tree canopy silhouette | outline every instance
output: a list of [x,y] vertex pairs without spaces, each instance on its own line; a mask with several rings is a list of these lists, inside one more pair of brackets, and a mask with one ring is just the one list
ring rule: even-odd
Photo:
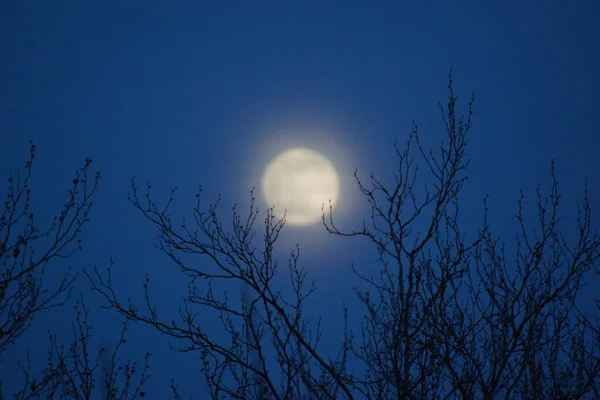
[[[528,224],[522,194],[518,202],[516,218],[519,227],[513,254],[508,254],[504,242],[495,237],[487,219],[487,199],[483,198],[480,228],[467,232],[461,227],[459,195],[468,176],[467,138],[471,127],[473,97],[464,116],[459,115],[450,73],[448,102],[441,109],[445,135],[437,149],[424,148],[416,124],[404,146],[394,145],[398,161],[394,183],[388,184],[372,175],[366,182],[355,172],[356,182],[371,210],[371,217],[347,232],[337,228],[332,207],[323,210],[323,228],[344,240],[366,239],[379,253],[379,266],[371,276],[354,270],[355,276],[370,288],[356,291],[366,313],[359,333],[346,328],[335,358],[327,357],[319,344],[322,335],[319,322],[308,321],[304,311],[305,301],[316,289],[299,261],[299,249],[292,250],[286,268],[290,292],[274,286],[274,276],[281,268],[273,255],[277,239],[286,222],[267,211],[260,240],[256,238],[256,224],[259,214],[253,192],[248,213],[233,209],[232,224],[224,224],[218,202],[206,205],[200,188],[191,218],[179,223],[170,214],[174,190],[164,206],[155,201],[149,185],[143,191],[133,179],[129,198],[136,209],[158,230],[158,246],[190,281],[177,319],[159,315],[148,277],[143,284],[146,302],[140,306],[114,290],[110,266],[106,274],[96,269],[89,277],[95,290],[127,320],[141,322],[174,339],[179,351],[199,353],[211,398],[268,399],[400,398],[404,399],[457,398],[469,399],[524,398],[573,399],[598,396],[600,369],[598,325],[580,310],[579,294],[584,279],[598,267],[600,240],[591,223],[591,210],[585,189],[575,225],[579,235],[572,237],[563,233],[565,223],[559,217],[560,188],[552,162],[548,191],[537,188],[536,224]],[[240,282],[250,291],[240,299],[232,296],[233,282]],[[221,324],[221,331],[207,328],[208,314]],[[345,322],[359,314],[344,312]],[[173,385],[174,395],[179,396],[177,385]],[[230,290],[215,290],[229,285]]]
[[[210,399],[573,399],[600,398],[600,317],[584,313],[584,306],[594,301],[580,296],[586,279],[600,272],[600,236],[594,228],[586,186],[573,221],[561,220],[561,192],[553,161],[550,165],[549,185],[535,189],[535,206],[528,210],[522,192],[516,203],[517,232],[513,244],[496,236],[488,218],[488,198],[482,198],[479,222],[464,223],[460,196],[468,176],[468,137],[471,130],[474,96],[467,103],[464,115],[459,112],[450,73],[447,102],[441,106],[443,134],[436,149],[426,148],[415,123],[405,143],[393,145],[397,160],[392,182],[373,175],[364,180],[356,170],[355,181],[371,213],[348,230],[338,227],[335,208],[323,204],[322,229],[353,246],[355,241],[375,249],[378,258],[368,273],[352,266],[357,285],[354,290],[363,312],[343,310],[343,335],[336,350],[322,347],[322,324],[307,317],[306,303],[317,287],[300,260],[300,248],[292,248],[286,263],[278,262],[276,248],[285,222],[268,209],[262,221],[253,190],[245,213],[234,206],[231,219],[224,217],[219,201],[207,204],[200,186],[190,217],[180,221],[171,215],[175,189],[163,205],[156,201],[150,185],[141,189],[133,178],[128,200],[158,233],[158,248],[172,261],[173,273],[183,274],[188,282],[188,291],[181,299],[178,316],[158,313],[161,298],[153,292],[149,276],[141,283],[145,299],[140,304],[114,286],[113,264],[85,272],[93,291],[101,296],[105,305],[124,317],[123,328],[116,344],[91,355],[88,312],[82,297],[74,304],[73,340],[66,350],[51,333],[47,368],[36,373],[24,367],[24,388],[15,395],[16,399],[53,398],[91,399],[98,387],[105,399],[135,399],[147,396],[143,386],[150,380],[149,352],[142,363],[121,359],[128,323],[142,324],[167,336],[175,351],[197,353]],[[75,175],[66,203],[48,228],[38,227],[30,203],[29,180],[34,153],[33,145],[24,175],[11,176],[0,226],[0,354],[26,330],[37,312],[66,304],[74,279],[68,270],[57,286],[48,289],[44,272],[80,249],[78,237],[87,221],[99,177],[89,178],[90,159]],[[171,388],[174,399],[187,398],[186,389],[173,382]],[[350,321],[360,317],[360,329],[351,329]],[[275,276],[287,276],[284,288]]]

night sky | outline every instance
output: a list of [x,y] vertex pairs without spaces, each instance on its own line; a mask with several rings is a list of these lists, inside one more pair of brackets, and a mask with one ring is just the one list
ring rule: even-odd
[[[415,120],[425,144],[435,147],[445,134],[438,103],[446,101],[449,69],[453,68],[454,87],[461,113],[475,90],[473,125],[469,138],[470,176],[461,198],[467,221],[476,227],[481,217],[481,199],[489,193],[490,227],[511,246],[516,230],[515,212],[519,190],[523,189],[531,204],[537,183],[548,184],[550,160],[554,159],[564,199],[562,215],[572,228],[586,178],[593,212],[600,201],[599,167],[600,127],[600,2],[594,1],[411,2],[375,0],[367,1],[34,1],[0,0],[0,179],[24,165],[32,139],[37,148],[32,185],[35,212],[49,219],[62,203],[75,170],[89,157],[103,176],[90,223],[83,234],[84,250],[65,263],[77,270],[106,267],[112,257],[117,288],[122,295],[139,299],[143,278],[148,273],[157,302],[166,315],[175,310],[187,288],[176,266],[156,248],[156,230],[126,199],[131,178],[152,184],[156,200],[167,200],[170,188],[178,186],[173,213],[177,218],[190,217],[198,184],[203,186],[207,203],[222,195],[222,220],[229,223],[234,202],[245,212],[253,186],[264,218],[267,205],[260,194],[260,177],[269,161],[282,151],[294,147],[314,148],[329,158],[340,175],[341,193],[336,215],[343,227],[359,227],[368,209],[353,180],[353,170],[366,179],[371,172],[391,183],[397,165],[392,143],[404,144]],[[301,247],[301,263],[318,286],[306,312],[314,320],[321,315],[326,326],[323,349],[339,344],[343,304],[349,305],[352,324],[359,324],[364,311],[354,308],[352,262],[364,269],[377,265],[377,252],[365,241],[328,236],[321,224],[305,227],[286,226],[278,250],[282,265],[295,243]],[[132,324],[125,356],[138,359],[149,350],[152,378],[145,389],[159,398],[168,394],[170,381],[175,378],[185,394],[203,398],[204,384],[197,355],[170,352],[168,340],[147,327]],[[15,346],[4,354],[0,364],[4,395],[14,390],[15,361],[23,360],[26,348],[40,367],[45,363],[47,328],[68,340],[71,334],[72,306],[40,314]],[[104,346],[117,340],[121,319],[114,311],[100,308],[103,303],[80,272],[73,298],[82,293],[91,314],[94,346]]]

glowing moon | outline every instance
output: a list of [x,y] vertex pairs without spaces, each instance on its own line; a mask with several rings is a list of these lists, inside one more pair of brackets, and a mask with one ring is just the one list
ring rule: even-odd
[[265,170],[262,181],[262,190],[268,204],[275,207],[275,216],[281,218],[286,212],[286,222],[295,225],[309,225],[321,220],[321,208],[324,203],[327,207],[330,199],[333,205],[339,198],[339,180],[336,170],[330,161],[318,152],[304,148],[295,148],[282,153],[272,160]]

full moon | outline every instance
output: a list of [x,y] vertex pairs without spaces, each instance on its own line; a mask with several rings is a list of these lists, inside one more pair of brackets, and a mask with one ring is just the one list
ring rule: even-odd
[[339,198],[339,178],[333,165],[326,157],[315,151],[304,148],[295,148],[284,152],[273,159],[266,168],[262,180],[262,191],[269,206],[275,206],[274,215],[280,218],[285,214],[287,223],[303,226],[313,224],[321,219],[322,212],[321,208],[324,203],[327,207],[330,200],[333,205]]

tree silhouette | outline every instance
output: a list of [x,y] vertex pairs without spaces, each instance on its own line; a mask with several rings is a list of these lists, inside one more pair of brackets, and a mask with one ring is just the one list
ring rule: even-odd
[[[100,175],[89,177],[90,159],[86,159],[84,166],[76,171],[64,205],[48,227],[38,226],[37,217],[31,205],[31,191],[29,186],[35,154],[35,146],[31,142],[29,159],[26,163],[24,174],[19,171],[9,176],[7,194],[0,220],[0,355],[22,335],[38,312],[63,305],[69,297],[75,277],[69,270],[60,265],[61,260],[67,259],[81,249],[80,235],[84,226],[88,223],[92,197],[96,191]],[[48,268],[52,268],[52,273],[62,273],[62,279],[52,288],[47,282]]]
[[[100,173],[90,176],[91,159],[86,159],[84,165],[76,171],[64,204],[49,226],[42,227],[33,208],[30,184],[35,156],[35,145],[30,143],[30,154],[23,173],[19,170],[8,177],[8,187],[3,211],[0,217],[0,356],[27,330],[38,313],[54,308],[64,306],[70,298],[77,274],[64,266],[65,261],[82,249],[80,236],[85,225],[89,223],[93,196],[98,188]],[[5,378],[15,379],[14,372],[19,366],[23,373],[22,388],[12,395],[15,400],[38,399],[95,399],[95,390],[98,386],[96,374],[103,373],[104,399],[133,399],[145,396],[141,388],[148,378],[148,353],[144,359],[144,365],[141,372],[136,371],[137,363],[127,360],[121,360],[121,351],[124,344],[127,325],[125,323],[118,341],[112,352],[102,348],[94,358],[90,345],[91,326],[88,321],[88,311],[81,298],[74,306],[76,318],[74,323],[72,341],[65,349],[56,334],[49,332],[49,344],[46,365],[42,371],[32,371],[29,353],[24,364],[12,361],[10,371],[14,376],[0,377],[0,384]],[[54,285],[48,275],[60,276],[58,283]],[[100,357],[108,355],[108,360],[101,369]]]
[[[176,191],[172,191],[164,206],[155,201],[150,185],[141,190],[133,178],[129,198],[134,207],[158,230],[158,246],[190,283],[176,317],[159,313],[149,277],[142,284],[146,300],[140,306],[113,286],[112,262],[105,271],[96,268],[87,275],[94,290],[128,321],[143,323],[171,338],[177,351],[198,353],[210,399],[391,399],[513,399],[575,399],[600,397],[600,321],[583,312],[580,292],[585,279],[599,271],[600,237],[593,227],[586,189],[573,225],[577,235],[567,235],[570,225],[559,217],[560,190],[552,162],[548,189],[536,188],[535,224],[527,223],[531,218],[521,194],[516,207],[517,234],[513,247],[494,235],[488,220],[487,197],[482,200],[481,218],[477,229],[461,217],[460,196],[468,174],[467,140],[471,125],[473,97],[464,116],[459,115],[450,73],[448,102],[441,108],[445,136],[437,149],[426,149],[415,124],[404,147],[396,144],[397,170],[392,184],[372,175],[366,182],[355,172],[356,183],[371,208],[370,218],[347,231],[337,228],[334,207],[323,208],[323,229],[345,241],[364,240],[378,252],[379,264],[372,276],[353,268],[357,283],[356,294],[365,311],[360,331],[352,331],[348,321],[361,313],[344,311],[344,333],[333,358],[321,345],[321,321],[309,321],[305,313],[306,300],[316,289],[299,261],[300,249],[291,251],[285,267],[279,264],[274,251],[286,218],[278,219],[270,208],[257,235],[259,213],[252,191],[248,212],[241,212],[234,206],[230,225],[221,219],[220,200],[206,206],[200,187],[190,219],[179,222],[170,214]],[[131,395],[136,397],[147,378],[145,367]],[[284,272],[290,279],[280,288],[276,275]],[[175,381],[172,385],[174,398],[183,398]],[[71,356],[73,361],[83,351],[80,346]],[[98,364],[88,363],[90,372]]]
[[113,350],[103,347],[94,353],[91,344],[91,326],[88,319],[90,314],[81,298],[74,305],[76,317],[72,327],[73,334],[71,343],[66,347],[60,343],[57,335],[49,332],[49,347],[46,366],[40,373],[32,374],[29,356],[27,360],[27,365],[21,365],[24,376],[23,388],[15,393],[13,397],[18,400],[33,399],[65,399],[88,400],[97,398],[99,392],[104,400],[124,400],[145,398],[146,394],[142,389],[150,377],[149,372],[149,352],[144,356],[141,371],[138,370],[138,362],[122,359],[122,348],[126,342],[127,322],[123,322],[123,326],[119,337]]

